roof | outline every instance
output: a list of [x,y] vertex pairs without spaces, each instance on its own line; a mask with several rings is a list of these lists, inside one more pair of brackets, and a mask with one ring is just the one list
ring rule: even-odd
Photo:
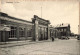
[[61,23],[63,24],[59,24],[55,26],[55,28],[66,27],[70,26],[70,24],[65,24]]
[[17,20],[25,22],[32,23],[31,21],[24,20],[17,18],[10,16],[8,14],[1,12],[0,11],[0,15],[4,17],[8,17],[8,18]]

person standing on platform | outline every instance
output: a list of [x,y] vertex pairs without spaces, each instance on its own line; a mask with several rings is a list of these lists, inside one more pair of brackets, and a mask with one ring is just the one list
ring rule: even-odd
[[51,36],[52,41],[54,41],[54,36]]

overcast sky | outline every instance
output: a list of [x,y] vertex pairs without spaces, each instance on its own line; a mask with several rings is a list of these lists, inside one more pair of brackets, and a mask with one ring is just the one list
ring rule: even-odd
[[68,2],[64,1],[59,2],[61,1],[53,1],[49,2],[51,1],[46,2],[48,1],[43,2],[37,1],[38,2],[34,1],[36,2],[26,1],[26,2],[12,3],[7,3],[3,2],[2,5],[1,11],[6,13],[10,15],[11,16],[12,16],[22,19],[26,20],[31,21],[31,18],[33,18],[33,15],[39,15],[37,16],[41,17],[41,6],[42,8],[42,18],[49,20],[50,20],[52,26],[53,25],[54,26],[58,24],[65,23],[69,23],[71,26],[71,31],[74,33],[78,33],[78,29],[79,19],[79,3],[78,2],[70,1],[69,2],[67,1]]

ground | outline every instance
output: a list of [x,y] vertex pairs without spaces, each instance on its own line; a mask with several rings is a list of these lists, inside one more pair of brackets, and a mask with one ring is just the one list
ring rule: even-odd
[[25,45],[17,46],[9,47],[3,48],[5,47],[1,48],[0,49],[0,55],[80,55],[80,40],[74,39],[64,40],[56,39],[54,42],[50,41],[45,41],[37,43]]

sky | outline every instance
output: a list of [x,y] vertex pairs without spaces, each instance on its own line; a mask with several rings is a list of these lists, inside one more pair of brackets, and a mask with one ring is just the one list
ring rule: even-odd
[[[56,25],[64,23],[69,23],[71,27],[71,32],[75,33],[76,35],[78,32],[79,18],[79,3],[78,2],[70,1],[28,1],[24,2],[25,1],[17,3],[12,3],[2,2],[1,9],[1,11],[7,13],[9,15],[17,18],[26,20],[31,21],[31,17],[32,19],[34,15],[39,15],[37,16],[44,18],[42,19],[50,20],[51,25],[55,26]],[[42,10],[42,12],[40,11]],[[41,8],[42,6],[42,9]],[[41,15],[42,14],[42,17]]]

